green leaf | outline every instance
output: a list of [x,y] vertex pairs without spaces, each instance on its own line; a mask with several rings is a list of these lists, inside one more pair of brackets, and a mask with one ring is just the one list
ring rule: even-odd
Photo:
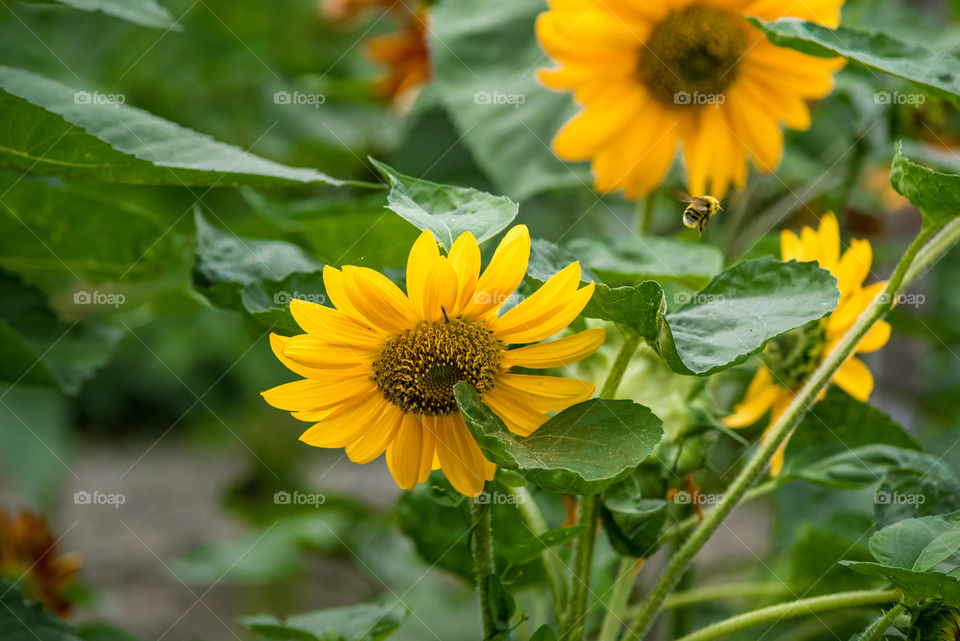
[[379,641],[388,637],[403,623],[409,614],[407,608],[384,604],[363,604],[355,606],[322,610],[286,617],[282,619],[269,615],[242,617],[238,619],[240,625],[272,641]]
[[960,175],[939,171],[925,167],[906,157],[903,152],[902,144],[898,143],[891,167],[891,182],[895,189],[922,211],[925,225],[950,219],[960,215]]
[[885,413],[855,399],[840,390],[832,389],[824,399],[819,402],[808,412],[791,437],[784,456],[784,467],[781,473],[782,479],[799,478],[820,485],[851,489],[875,484],[890,469],[907,465],[923,457],[919,443]]
[[836,305],[839,296],[835,278],[812,262],[802,263],[792,261],[785,263],[766,257],[738,264],[720,273],[706,287],[694,294],[678,292],[673,299],[680,306],[669,312],[663,289],[655,281],[645,281],[633,287],[610,288],[600,285],[583,313],[587,317],[614,321],[632,328],[655,349],[675,373],[700,375],[711,374],[739,363],[763,349],[767,342],[778,335],[828,314]]
[[[542,239],[536,238],[531,240],[531,250],[527,270],[528,277],[545,283],[551,277],[572,263],[581,259],[568,249]],[[589,282],[598,280],[588,267],[581,262],[581,280]]]
[[707,244],[681,241],[653,236],[626,235],[604,240],[585,238],[576,239],[568,244],[567,248],[573,253],[609,286],[631,285],[644,280],[655,280],[659,282],[677,282],[692,287],[702,287],[723,268],[723,255],[717,248]]
[[0,121],[9,124],[0,133],[0,167],[24,172],[119,183],[171,185],[230,186],[244,185],[275,186],[298,184],[346,184],[315,170],[289,167],[267,160],[127,105],[123,95],[81,91],[27,71],[0,65]]
[[449,251],[454,241],[464,232],[470,231],[480,244],[492,238],[508,226],[518,213],[518,204],[505,197],[496,196],[471,188],[443,185],[403,175],[375,160],[369,159],[389,184],[388,207],[420,230],[430,230],[438,242]]
[[925,454],[915,460],[887,471],[875,494],[875,515],[879,528],[905,519],[945,513],[960,510],[960,483],[951,470],[942,461],[940,456]]
[[137,637],[123,630],[104,623],[94,622],[80,623],[75,630],[75,634],[84,641],[140,641]]
[[500,551],[511,564],[524,564],[532,561],[544,550],[573,541],[586,527],[579,525],[575,526],[548,530],[537,536],[529,538],[511,546],[502,546]]
[[55,0],[61,3],[77,9],[93,12],[98,11],[131,22],[144,26],[175,31],[181,31],[182,27],[177,23],[167,9],[157,4],[156,0]]
[[25,178],[10,172],[0,172],[0,193],[4,194],[0,210],[0,266],[36,283],[80,279],[93,285],[107,281],[129,281],[155,278],[181,266],[186,255],[184,244],[171,230],[171,223],[156,212],[108,195],[100,196],[72,185],[46,179]]
[[846,563],[849,567],[863,573],[886,578],[909,594],[916,596],[941,598],[947,605],[960,608],[960,511],[948,514],[909,519],[895,523],[880,530],[872,536],[869,543],[870,550],[878,563]]
[[195,215],[197,234],[196,262],[194,268],[194,283],[198,290],[216,305],[248,314],[263,325],[283,331],[298,332],[298,327],[289,312],[290,298],[299,298],[320,304],[327,302],[322,282],[322,265],[297,246],[283,241],[242,238],[215,228],[197,211]]
[[551,418],[529,436],[521,439],[514,436],[497,416],[484,405],[476,391],[467,383],[461,382],[453,387],[461,412],[469,430],[488,459],[507,469],[517,471],[530,481],[549,492],[588,495],[598,494],[625,477],[650,455],[662,436],[661,422],[648,408],[628,401],[595,399],[583,402],[566,409]]
[[19,586],[11,583],[4,579],[0,579],[0,630],[0,639],[7,641],[80,641],[69,626],[52,613],[44,609],[39,602],[28,601],[24,598]]
[[[109,359],[115,346],[123,335],[123,330],[90,323],[61,321],[47,305],[45,297],[40,291],[0,271],[0,378],[0,382],[22,385],[58,386],[68,393],[76,393],[84,381]],[[74,296],[82,295],[91,296],[91,292],[77,292]]]
[[550,92],[535,79],[536,68],[551,66],[535,38],[534,21],[546,7],[541,0],[486,0],[480,4],[466,0],[454,0],[438,4],[431,13],[430,46],[438,90],[463,138],[477,162],[491,178],[498,191],[518,200],[524,200],[542,191],[567,186],[591,186],[592,180],[585,164],[568,166],[555,156],[548,145],[557,132],[577,109],[569,94]]
[[532,636],[531,636],[529,641],[557,641],[557,634],[549,625],[545,624],[536,630]]
[[619,484],[605,494],[601,516],[612,545],[621,554],[642,558],[646,558],[653,554],[661,545],[661,534],[668,521],[668,505],[665,500],[643,498],[640,494],[628,491]]
[[933,52],[919,45],[904,42],[886,34],[861,31],[841,26],[835,29],[793,18],[785,18],[770,23],[753,17],[747,19],[761,29],[774,44],[794,49],[813,56],[824,57],[842,56],[868,68],[905,79],[937,95],[957,102],[960,97],[960,62],[953,56]]

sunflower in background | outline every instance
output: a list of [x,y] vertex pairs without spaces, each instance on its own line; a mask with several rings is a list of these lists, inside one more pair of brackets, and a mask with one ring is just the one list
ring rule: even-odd
[[672,164],[678,145],[682,145],[690,194],[722,197],[730,184],[741,188],[746,180],[748,155],[760,171],[773,172],[781,159],[783,147],[782,124],[793,129],[808,129],[811,117],[805,100],[823,98],[832,90],[832,74],[844,65],[843,59],[822,59],[775,47],[739,13],[769,20],[793,16],[835,28],[843,0],[575,0],[549,0],[550,10],[540,15],[535,28],[543,50],[559,65],[555,69],[540,69],[539,80],[552,90],[571,91],[583,109],[558,132],[551,147],[562,160],[591,161],[597,190],[606,193],[622,188],[629,199],[642,197],[659,185]]
[[65,592],[73,583],[81,564],[78,555],[74,553],[58,556],[56,541],[42,518],[26,510],[21,510],[15,516],[0,512],[0,577],[20,584],[26,598],[40,601],[44,607],[63,619],[69,616],[71,605]]
[[365,46],[367,56],[385,69],[384,74],[374,82],[373,89],[378,97],[391,101],[401,109],[409,108],[421,89],[432,76],[427,40],[429,13],[427,4],[416,0],[406,2],[399,0],[322,0],[321,12],[325,19],[336,24],[348,23],[359,16],[372,12],[379,12],[398,24],[398,31],[370,38]]
[[[837,278],[840,297],[836,309],[824,319],[816,320],[773,339],[761,356],[762,365],[749,385],[745,397],[722,422],[729,428],[742,428],[752,425],[770,411],[770,422],[763,436],[785,410],[807,378],[832,351],[861,314],[884,288],[886,280],[863,286],[870,272],[872,261],[872,248],[868,240],[853,239],[848,249],[841,255],[839,226],[835,215],[829,213],[822,218],[819,228],[803,227],[799,237],[789,229],[781,232],[781,260],[814,261]],[[878,321],[860,341],[846,361],[839,367],[831,380],[857,400],[866,402],[873,388],[873,377],[868,367],[854,355],[879,350],[889,341],[891,326],[885,321]],[[786,441],[778,450],[772,462],[772,475],[777,476],[782,468]]]
[[407,490],[426,480],[432,469],[441,469],[458,492],[476,496],[495,472],[495,465],[485,459],[462,420],[452,389],[459,380],[470,383],[513,433],[527,437],[547,419],[546,413],[561,410],[591,397],[594,385],[579,379],[511,373],[511,368],[547,369],[579,361],[594,352],[605,340],[604,329],[593,329],[547,342],[509,349],[509,345],[534,343],[553,337],[577,317],[592,296],[594,284],[580,288],[580,263],[572,263],[548,280],[540,289],[504,313],[499,313],[525,276],[530,249],[528,228],[519,224],[506,234],[482,274],[479,245],[470,232],[462,234],[443,257],[431,232],[423,231],[408,256],[405,293],[381,273],[362,267],[323,268],[324,286],[334,308],[294,299],[290,303],[291,314],[306,334],[288,337],[271,334],[271,347],[280,361],[303,379],[263,392],[266,402],[314,425],[299,438],[309,445],[327,448],[344,448],[351,461],[368,464],[386,451],[386,461],[397,484]]

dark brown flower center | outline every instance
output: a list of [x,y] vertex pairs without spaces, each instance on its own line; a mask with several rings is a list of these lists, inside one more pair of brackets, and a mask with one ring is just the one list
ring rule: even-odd
[[654,27],[642,50],[638,71],[643,82],[656,98],[666,104],[681,106],[699,106],[723,102],[723,93],[735,80],[739,72],[739,65],[748,47],[748,41],[739,16],[720,8],[701,5],[693,5],[672,13]]
[[452,414],[459,411],[452,387],[459,381],[467,381],[481,394],[491,389],[499,372],[505,345],[490,331],[481,324],[457,319],[448,322],[420,323],[413,329],[402,335],[391,337],[374,363],[374,378],[380,391],[387,400],[407,412],[435,416]]

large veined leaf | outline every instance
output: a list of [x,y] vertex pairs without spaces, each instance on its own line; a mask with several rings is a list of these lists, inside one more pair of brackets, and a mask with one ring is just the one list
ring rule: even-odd
[[741,263],[722,272],[698,293],[676,293],[674,299],[675,309],[670,309],[663,290],[656,281],[645,281],[633,287],[610,288],[600,285],[584,312],[584,316],[614,321],[630,327],[653,346],[673,371],[684,374],[710,374],[741,362],[764,347],[769,340],[789,330],[824,316],[834,309],[839,297],[835,278],[812,262],[802,263],[792,261],[785,263],[766,257]]
[[56,0],[61,3],[68,6],[86,11],[99,11],[112,16],[148,27],[159,28],[176,31],[180,31],[182,27],[177,23],[167,9],[157,4],[156,0]]
[[872,536],[869,544],[870,550],[877,562],[847,562],[847,566],[862,573],[886,578],[912,596],[940,598],[951,607],[960,607],[960,511],[947,514],[904,520],[885,527]]
[[498,191],[521,201],[544,190],[565,186],[591,185],[591,179],[585,165],[569,166],[558,159],[549,148],[551,140],[562,125],[577,110],[569,95],[549,91],[536,81],[535,69],[553,65],[540,48],[534,34],[534,20],[547,7],[541,0],[488,0],[478,3],[467,0],[455,0],[438,4],[431,13],[430,45],[438,88],[451,116],[478,163],[492,179]]
[[120,199],[101,196],[88,190],[82,191],[71,185],[48,179],[26,178],[10,172],[0,172],[0,193],[4,194],[0,208],[0,266],[33,282],[72,280],[78,278],[95,285],[105,281],[128,281],[157,277],[182,265],[186,253],[184,245],[171,229],[171,222],[155,212]]
[[271,641],[380,641],[387,638],[402,624],[410,613],[403,606],[382,604],[363,604],[355,606],[336,608],[295,615],[281,619],[270,615],[242,617],[237,621],[244,627]]
[[814,483],[833,487],[854,488],[872,485],[880,481],[888,470],[911,466],[927,460],[928,456],[920,452],[920,444],[902,428],[883,412],[857,400],[838,390],[832,390],[826,398],[814,405],[795,430],[786,450],[781,478],[801,478]]
[[0,629],[0,639],[7,641],[80,641],[68,624],[57,618],[52,612],[45,610],[39,602],[25,600],[20,588],[4,579],[0,579]]
[[431,231],[438,242],[448,250],[461,234],[470,231],[480,244],[488,240],[504,229],[517,216],[518,204],[505,197],[492,195],[475,189],[444,185],[399,174],[388,166],[371,159],[372,163],[389,183],[388,207],[419,229]]
[[708,244],[687,242],[653,236],[637,236],[632,234],[605,240],[582,238],[573,241],[566,246],[572,252],[607,284],[612,286],[633,284],[644,280],[671,281],[698,288],[703,286],[714,276],[722,270],[723,256],[718,249]]
[[[7,274],[0,273],[0,382],[16,384],[59,387],[70,393],[78,391],[81,385],[95,370],[106,362],[123,334],[122,330],[90,323],[68,322],[60,320],[48,306],[44,295],[34,287],[25,284]],[[80,302],[94,302],[94,292],[77,292],[74,297],[86,297]]]
[[454,389],[460,409],[467,426],[486,457],[506,469],[517,471],[531,482],[550,492],[596,495],[624,478],[652,453],[663,434],[660,420],[646,407],[624,400],[589,400],[566,409],[551,418],[529,436],[521,439],[513,435],[499,418],[485,406],[477,393],[468,383],[459,382]]
[[24,172],[103,181],[139,184],[226,186],[246,185],[265,186],[319,183],[337,185],[344,183],[315,170],[289,167],[262,158],[127,105],[123,95],[79,90],[24,70],[0,66],[0,122],[6,123],[0,132],[0,167]]
[[760,28],[774,44],[794,49],[810,55],[825,57],[841,56],[874,70],[881,71],[907,80],[937,95],[945,97],[957,102],[960,98],[960,62],[953,56],[933,52],[919,45],[904,42],[886,34],[868,32],[842,27],[835,29],[794,18],[784,18],[770,23],[756,18],[749,18],[751,22]]
[[323,304],[327,301],[322,282],[322,265],[297,246],[283,241],[242,238],[221,230],[208,223],[198,211],[195,216],[197,232],[196,262],[194,268],[194,282],[198,290],[216,305],[246,313],[259,322],[278,331],[299,331],[288,310],[291,297]]
[[924,218],[924,225],[934,223],[960,215],[960,175],[940,171],[923,166],[905,156],[902,149],[902,145],[898,144],[895,156],[891,166],[891,182],[896,190],[922,211]]

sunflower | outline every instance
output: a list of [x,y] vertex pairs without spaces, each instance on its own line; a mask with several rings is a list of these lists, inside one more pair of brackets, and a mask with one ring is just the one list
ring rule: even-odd
[[366,53],[373,60],[385,68],[385,74],[373,84],[375,93],[383,98],[392,100],[396,104],[402,107],[411,104],[421,88],[429,79],[432,74],[427,39],[428,12],[425,7],[405,8],[400,17],[401,23],[398,31],[370,39],[366,46]]
[[81,565],[79,556],[74,553],[58,556],[56,541],[42,518],[26,510],[21,510],[14,516],[0,513],[0,577],[21,584],[24,594],[28,598],[41,601],[44,607],[65,619],[70,613],[71,605],[64,591],[72,584]]
[[580,288],[580,265],[574,262],[559,272],[531,295],[504,313],[499,312],[525,276],[531,243],[526,226],[519,225],[508,231],[481,275],[479,245],[471,233],[462,234],[443,257],[431,232],[423,231],[409,254],[406,272],[406,294],[384,275],[364,267],[323,268],[324,286],[334,308],[294,299],[290,303],[291,314],[306,334],[289,337],[270,335],[273,352],[284,365],[305,379],[282,385],[262,393],[269,405],[292,412],[295,418],[315,423],[300,438],[312,447],[343,448],[353,462],[368,463],[385,452],[390,471],[400,488],[409,489],[426,479],[432,469],[441,469],[454,487],[465,495],[475,496],[494,475],[495,465],[485,459],[464,424],[452,391],[455,382],[468,381],[514,434],[528,436],[546,420],[546,412],[560,410],[591,397],[595,386],[580,379],[512,373],[513,366],[543,370],[575,362],[593,353],[605,339],[604,329],[591,329],[551,341],[507,349],[511,345],[534,343],[554,336],[576,318],[592,296],[594,284]]
[[[723,421],[727,427],[742,428],[751,425],[771,410],[770,426],[783,413],[807,378],[832,351],[861,314],[885,287],[886,281],[863,285],[872,265],[872,248],[868,240],[853,239],[848,249],[840,256],[840,237],[837,219],[831,212],[822,218],[819,228],[803,227],[799,237],[789,229],[781,232],[781,252],[783,260],[814,261],[837,278],[840,297],[836,309],[826,318],[813,321],[776,338],[770,342],[761,356],[761,366],[748,387],[745,397]],[[862,338],[848,358],[835,372],[832,381],[856,399],[866,402],[873,388],[873,378],[868,368],[855,354],[875,351],[883,347],[890,337],[891,329],[887,321],[880,321]],[[783,463],[784,443],[777,452],[772,464],[772,475],[778,475]]]
[[843,59],[821,59],[772,45],[741,13],[769,20],[792,16],[835,28],[843,0],[583,0],[549,0],[550,10],[540,15],[535,28],[542,47],[559,67],[539,70],[539,78],[548,88],[571,92],[583,109],[558,132],[551,147],[562,160],[592,162],[596,190],[609,193],[623,187],[628,198],[643,197],[660,183],[671,165],[679,143],[683,145],[689,193],[722,197],[731,182],[739,188],[746,182],[748,154],[760,171],[773,171],[781,159],[783,144],[781,124],[794,129],[807,129],[811,118],[805,100],[825,97],[832,89],[832,74],[844,64]]

